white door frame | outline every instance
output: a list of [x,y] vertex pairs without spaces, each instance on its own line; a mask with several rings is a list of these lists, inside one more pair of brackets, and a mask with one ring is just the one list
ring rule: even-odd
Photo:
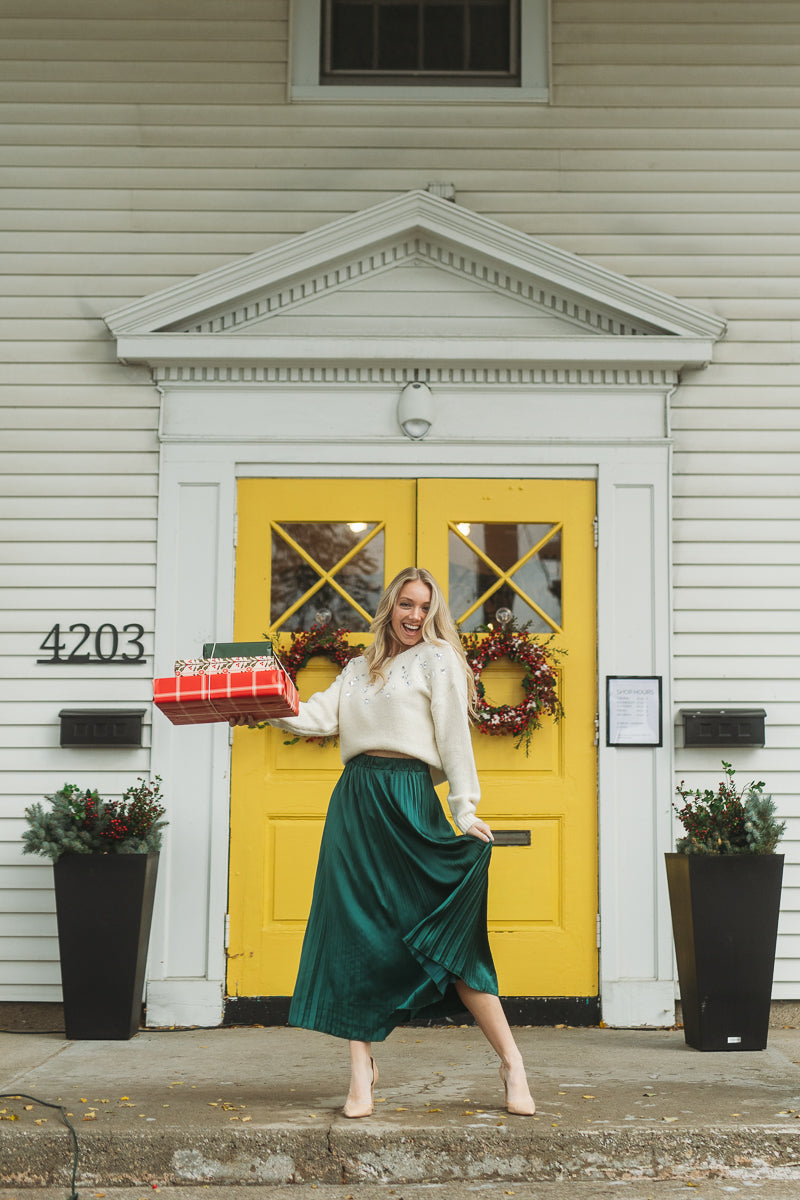
[[[598,504],[598,694],[600,990],[603,1018],[608,1025],[665,1025],[674,1019],[674,985],[669,914],[662,860],[671,838],[670,800],[672,771],[670,637],[670,447],[662,421],[667,395],[663,388],[650,410],[651,435],[583,443],[571,438],[538,440],[492,435],[483,399],[461,396],[461,437],[412,443],[397,432],[390,438],[347,438],[346,431],[368,401],[350,389],[348,404],[336,390],[298,389],[293,410],[300,426],[306,402],[327,413],[338,405],[339,434],[319,442],[297,427],[294,438],[271,443],[267,432],[250,426],[244,442],[233,441],[242,422],[252,422],[252,394],[231,389],[224,401],[215,395],[216,428],[198,428],[197,413],[211,411],[208,394],[165,388],[161,460],[155,674],[170,674],[173,660],[195,650],[205,641],[232,635],[236,481],[245,476],[284,477],[448,477],[595,478]],[[173,727],[157,712],[153,720],[153,770],[162,776],[170,802],[170,826],[163,853],[147,983],[148,1024],[218,1024],[223,1017],[229,826],[230,754],[228,726]],[[659,748],[605,748],[604,677],[617,674],[661,675],[664,688],[664,745]],[[599,398],[583,393],[587,407]]]

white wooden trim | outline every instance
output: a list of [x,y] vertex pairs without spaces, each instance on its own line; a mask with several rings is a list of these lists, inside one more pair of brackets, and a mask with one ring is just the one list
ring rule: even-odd
[[538,364],[615,364],[638,367],[702,367],[710,361],[713,349],[712,339],[690,336],[603,337],[523,338],[487,338],[483,339],[374,337],[263,336],[222,334],[153,333],[121,335],[117,340],[117,354],[125,363],[178,364],[252,363],[284,365],[330,363],[344,358],[351,363],[423,365],[429,363],[467,366],[498,362],[512,368],[526,368]]
[[192,980],[151,980],[147,984],[147,1023],[149,1027],[186,1026],[215,1027],[221,1023],[223,1012],[223,985],[220,979],[206,981]]
[[[152,770],[163,777],[165,794],[170,795],[170,829],[162,853],[148,964],[147,1015],[148,1024],[220,1024],[223,1012],[222,999],[225,975],[224,925],[227,908],[227,877],[230,792],[228,726],[201,726],[177,730],[160,713],[154,712],[152,739]],[[158,571],[155,665],[155,676],[172,674],[175,658],[219,635],[221,624],[229,624],[233,605],[233,543],[235,479],[227,464],[199,463],[162,464],[159,516]]]
[[[328,224],[316,230],[178,284],[109,313],[104,320],[117,339],[127,335],[152,333],[178,323],[189,323],[291,280],[319,274],[330,264],[337,265],[395,239],[424,232],[483,260],[487,259],[527,278],[542,280],[551,288],[582,297],[587,305],[626,314],[632,322],[645,321],[669,335],[715,339],[724,335],[725,321],[660,292],[427,192],[418,189]],[[346,355],[334,351],[334,360],[342,361]]]
[[[667,441],[631,456],[618,456],[614,469],[601,475],[598,486],[599,545],[598,549],[599,827],[601,942],[601,995],[604,1021],[610,1025],[663,1025],[674,1020],[672,943],[663,853],[672,848],[671,793],[673,746],[671,716],[670,575],[670,455]],[[663,691],[663,747],[606,747],[605,679],[607,675],[661,675]]]

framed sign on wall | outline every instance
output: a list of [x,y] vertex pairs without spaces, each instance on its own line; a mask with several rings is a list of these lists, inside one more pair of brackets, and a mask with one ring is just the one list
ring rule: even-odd
[[607,721],[607,746],[647,746],[660,747],[662,743],[662,676],[607,676],[606,681]]

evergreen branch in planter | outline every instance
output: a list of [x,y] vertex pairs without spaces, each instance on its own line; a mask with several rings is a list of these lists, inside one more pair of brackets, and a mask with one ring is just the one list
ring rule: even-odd
[[52,807],[46,809],[36,802],[24,811],[29,828],[23,832],[23,853],[38,854],[56,862],[64,855],[145,854],[160,851],[166,809],[161,802],[163,798],[160,790],[161,778],[157,775],[151,783],[141,778],[124,792],[121,800],[104,800],[95,789],[84,789],[66,782],[61,790],[45,797]]
[[722,765],[725,777],[716,789],[690,790],[682,782],[676,790],[683,803],[682,807],[672,804],[687,834],[676,842],[676,851],[683,854],[729,855],[743,854],[758,855],[773,854],[785,830],[786,822],[777,820],[776,808],[771,796],[762,794],[766,783],[752,781],[739,791],[734,782],[735,768],[723,760]]

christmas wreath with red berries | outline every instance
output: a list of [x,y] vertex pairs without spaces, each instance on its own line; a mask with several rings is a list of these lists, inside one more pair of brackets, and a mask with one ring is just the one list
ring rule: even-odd
[[[292,632],[290,646],[287,652],[279,657],[291,680],[296,684],[298,672],[314,657],[327,658],[342,669],[346,666],[349,661],[363,652],[365,647],[361,643],[349,644],[344,629],[333,627],[326,623],[315,622],[308,631]],[[335,744],[339,740],[335,737],[295,737],[285,744],[295,744],[300,741],[312,742],[322,746]]]
[[[551,716],[558,720],[563,714],[563,707],[558,694],[558,659],[567,652],[553,647],[549,638],[542,642],[536,640],[529,634],[527,625],[519,627],[510,622],[499,627],[484,626],[471,633],[462,633],[461,638],[469,666],[474,674],[478,696],[476,725],[480,733],[491,735],[510,735],[516,737],[515,748],[524,745],[527,756],[533,731],[541,727],[543,717]],[[525,698],[517,705],[493,705],[487,700],[482,674],[488,664],[504,659],[523,666],[522,688]]]

